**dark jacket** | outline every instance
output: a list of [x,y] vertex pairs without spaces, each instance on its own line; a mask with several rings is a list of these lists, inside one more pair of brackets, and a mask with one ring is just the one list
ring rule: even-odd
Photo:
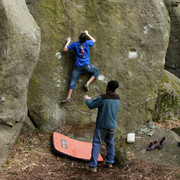
[[91,109],[98,108],[98,113],[96,121],[96,127],[99,128],[108,129],[115,128],[117,125],[117,119],[118,111],[120,104],[120,98],[118,94],[106,93],[106,94],[99,96],[94,100],[89,100],[91,99],[86,100],[87,107]]

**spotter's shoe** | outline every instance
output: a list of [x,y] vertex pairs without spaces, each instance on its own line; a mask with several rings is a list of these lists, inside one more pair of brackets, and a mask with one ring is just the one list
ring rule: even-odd
[[97,168],[94,168],[89,166],[88,169],[89,172],[96,173],[97,172]]
[[108,163],[107,164],[106,162],[105,167],[110,168],[114,167],[113,166],[112,164]]

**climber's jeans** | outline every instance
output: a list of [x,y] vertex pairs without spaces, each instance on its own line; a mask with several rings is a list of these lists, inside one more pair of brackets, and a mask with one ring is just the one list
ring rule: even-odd
[[99,74],[99,72],[97,68],[93,65],[91,64],[87,64],[89,65],[80,66],[76,66],[73,68],[73,72],[72,73],[70,82],[69,87],[69,89],[75,89],[76,84],[78,79],[79,79],[79,76],[83,73],[81,72],[85,71],[89,73],[93,76],[97,78]]
[[114,139],[115,129],[104,129],[96,128],[95,131],[93,141],[93,146],[91,154],[90,164],[90,167],[95,168],[97,167],[97,162],[99,154],[99,152],[102,141],[103,140],[105,141],[107,150],[106,161],[106,163],[113,164],[115,162],[114,159],[115,154]]

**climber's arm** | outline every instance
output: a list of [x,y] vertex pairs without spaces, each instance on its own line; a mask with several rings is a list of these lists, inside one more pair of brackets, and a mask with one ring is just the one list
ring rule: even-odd
[[71,42],[71,38],[69,37],[68,36],[67,41],[65,45],[63,50],[66,52],[69,51],[67,47],[70,43]]
[[96,42],[95,38],[94,38],[89,34],[87,30],[84,31],[87,36],[88,37],[95,43]]

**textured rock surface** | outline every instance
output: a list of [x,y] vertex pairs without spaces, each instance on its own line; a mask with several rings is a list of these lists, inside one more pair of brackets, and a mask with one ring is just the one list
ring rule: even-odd
[[180,79],[176,77],[176,76],[165,70],[163,71],[162,80],[159,88],[157,100],[155,108],[153,115],[153,120],[155,121],[159,121],[159,122],[167,120],[179,120],[180,118]]
[[173,8],[178,6],[180,2],[180,0],[164,0],[165,5],[169,13],[173,10]]
[[21,134],[29,134],[34,133],[36,129],[33,123],[29,117],[28,115],[25,120],[21,130]]
[[[83,128],[84,123],[91,123],[95,121],[96,111],[88,110],[85,105],[83,97],[86,93],[83,90],[83,85],[89,77],[87,74],[81,76],[72,97],[72,102],[63,106],[59,102],[66,97],[67,90],[73,65],[73,52],[63,53],[62,50],[64,46],[66,37],[70,36],[73,41],[77,41],[79,35],[83,30],[87,29],[91,35],[95,37],[97,41],[95,45],[91,50],[91,63],[98,67],[100,74],[99,78],[92,84],[88,93],[92,98],[96,98],[98,94],[104,93],[106,84],[109,80],[114,79],[118,80],[120,84],[119,93],[121,97],[121,106],[118,119],[118,125],[117,132],[125,133],[130,131],[142,124],[152,120],[152,112],[155,104],[158,86],[164,65],[169,36],[169,25],[168,14],[163,2],[154,0],[148,2],[144,0],[136,1],[116,0],[110,1],[84,1],[82,0],[78,1],[40,0],[33,4],[28,0],[29,8],[34,7],[31,11],[42,31],[42,43],[40,57],[34,73],[30,83],[28,97],[28,107],[31,116],[38,127],[51,131],[59,125],[68,124],[78,124],[79,128]],[[62,55],[58,59],[55,55],[58,51]]]
[[179,79],[180,77],[180,0],[165,0],[165,3],[167,7],[169,14],[171,22],[171,28],[170,35],[169,44],[166,57],[165,69],[177,76]]
[[27,115],[27,93],[29,80],[35,65],[36,65],[39,54],[40,48],[40,30],[29,12],[24,0],[0,0],[0,73],[0,128],[0,165],[4,162],[9,154],[21,130],[22,125]]
[[[180,141],[180,137],[175,133],[172,131],[161,128],[156,127],[155,130],[154,134],[152,136],[144,135],[140,136],[143,137],[140,139],[136,139],[136,140],[130,147],[134,153],[134,156],[138,157],[140,159],[147,161],[155,162],[155,163],[173,166],[180,166],[180,161],[179,150],[178,141]],[[146,149],[152,141],[157,140],[158,142],[163,138],[161,137],[165,137],[166,138],[166,142],[162,149],[159,149],[157,148],[152,151],[146,151]]]

